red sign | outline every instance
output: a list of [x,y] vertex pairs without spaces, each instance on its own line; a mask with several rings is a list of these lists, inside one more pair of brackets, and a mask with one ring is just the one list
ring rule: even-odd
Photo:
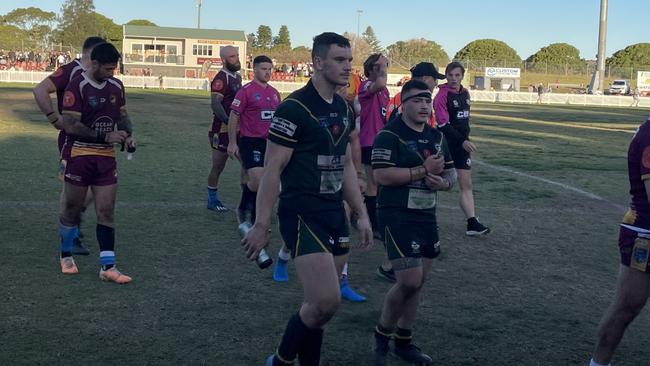
[[212,62],[213,65],[221,65],[221,59],[219,58],[208,58],[201,57],[197,58],[197,64],[200,65],[204,64],[208,60]]

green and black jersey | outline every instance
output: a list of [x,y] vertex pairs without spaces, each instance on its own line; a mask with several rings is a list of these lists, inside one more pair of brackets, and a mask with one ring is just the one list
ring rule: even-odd
[[[441,154],[445,158],[445,169],[453,169],[453,161],[443,134],[425,123],[423,132],[418,132],[407,126],[400,116],[387,124],[378,134],[374,141],[372,153],[372,169],[390,168],[388,167],[411,168],[422,165],[425,159],[431,155]],[[378,196],[378,208],[396,208],[407,209],[419,214],[435,215],[435,209],[437,198],[437,191],[433,191],[426,186],[424,179],[400,186],[380,186]]]
[[310,80],[306,86],[290,94],[276,109],[269,132],[268,140],[293,149],[293,155],[281,175],[281,190],[278,210],[279,214],[293,214],[323,211],[342,208],[342,186],[345,156],[350,132],[354,126],[349,107],[343,98],[335,93],[333,103],[326,102],[318,93]]

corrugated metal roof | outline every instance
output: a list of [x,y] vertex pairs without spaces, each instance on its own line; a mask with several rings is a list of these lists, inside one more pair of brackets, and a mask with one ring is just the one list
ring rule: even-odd
[[230,30],[208,29],[180,28],[152,26],[124,25],[124,37],[146,37],[169,38],[174,38],[183,39],[187,38],[194,39],[211,39],[218,40],[241,41],[246,41],[246,37],[244,31]]

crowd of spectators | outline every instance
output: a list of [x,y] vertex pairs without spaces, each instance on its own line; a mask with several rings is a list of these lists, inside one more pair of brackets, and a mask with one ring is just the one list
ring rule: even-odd
[[26,51],[8,50],[0,49],[0,70],[25,71],[53,71],[59,66],[67,63],[71,61],[73,57],[69,52],[53,51],[36,51],[32,50]]

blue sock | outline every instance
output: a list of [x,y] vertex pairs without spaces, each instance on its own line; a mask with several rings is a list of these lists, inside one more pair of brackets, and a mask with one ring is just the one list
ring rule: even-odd
[[61,258],[72,256],[72,248],[75,240],[78,236],[78,226],[68,226],[61,224],[59,226],[59,234],[61,238]]
[[208,187],[208,200],[209,202],[213,202],[219,200],[218,192],[217,188],[212,187]]

